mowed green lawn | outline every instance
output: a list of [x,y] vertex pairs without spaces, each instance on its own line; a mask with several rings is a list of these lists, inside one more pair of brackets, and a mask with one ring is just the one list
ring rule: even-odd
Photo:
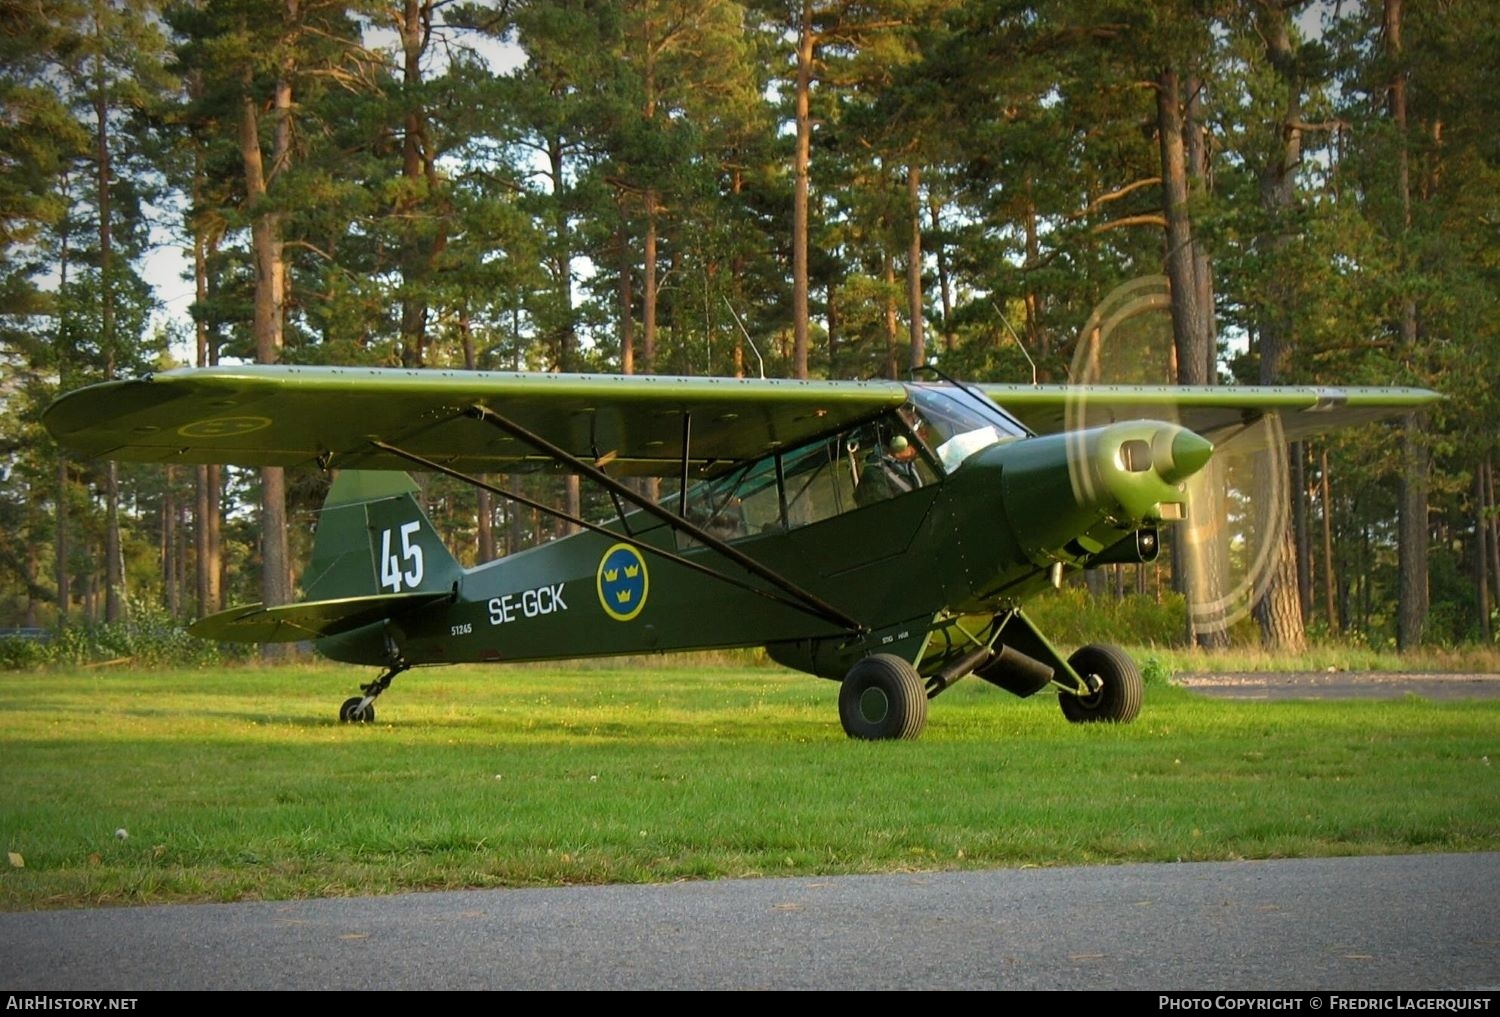
[[0,836],[11,859],[0,870],[0,907],[9,910],[83,905],[364,894],[426,889],[874,872],[928,869],[1500,849],[1500,703],[1492,701],[1235,702],[1152,684],[1141,719],[1129,726],[1068,725],[1049,693],[1023,701],[971,679],[932,702],[926,734],[914,743],[850,742],[837,722],[836,684],[768,668],[662,660],[627,666],[446,668],[409,671],[379,702],[376,726],[338,726],[336,706],[374,672],[330,665],[195,672],[96,671],[0,675]]

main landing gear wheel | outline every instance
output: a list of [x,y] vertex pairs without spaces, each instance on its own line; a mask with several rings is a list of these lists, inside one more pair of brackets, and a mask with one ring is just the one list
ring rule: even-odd
[[839,698],[840,717],[845,731],[850,737],[868,740],[916,739],[925,727],[927,701],[925,685],[914,666],[902,658],[888,654],[877,654],[862,659],[851,668],[842,683]]
[[1098,722],[1128,723],[1138,715],[1143,701],[1143,681],[1135,661],[1120,648],[1109,644],[1090,644],[1079,649],[1069,659],[1069,664],[1087,681],[1092,675],[1100,684],[1092,695],[1082,696],[1064,692],[1058,695],[1060,708],[1068,721],[1075,723]]
[[364,697],[358,696],[347,699],[341,706],[339,712],[339,720],[343,723],[375,723],[375,713],[373,704],[365,705],[361,710],[361,705],[364,701]]

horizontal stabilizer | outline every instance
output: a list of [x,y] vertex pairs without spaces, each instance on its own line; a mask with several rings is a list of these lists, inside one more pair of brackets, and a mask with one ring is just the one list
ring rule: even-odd
[[398,616],[439,601],[451,599],[451,591],[385,594],[306,602],[267,608],[260,604],[239,607],[220,612],[195,622],[188,630],[193,636],[220,641],[257,643],[294,642],[336,635],[376,622]]

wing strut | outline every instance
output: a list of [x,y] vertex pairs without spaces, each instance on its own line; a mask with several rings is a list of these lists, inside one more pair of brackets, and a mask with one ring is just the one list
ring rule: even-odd
[[688,507],[689,473],[689,460],[691,436],[691,412],[684,412],[682,426],[682,445],[683,453],[680,473],[679,500],[678,518],[687,519]]
[[[814,614],[854,632],[864,632],[866,627],[837,608],[684,518],[643,497],[590,463],[584,461],[482,405],[474,405],[469,412],[472,416],[525,442],[556,461],[569,467],[592,480],[606,490],[617,494],[646,513],[660,520],[676,531],[683,532],[728,560],[786,593],[805,606]],[[688,454],[684,447],[684,462]]]
[[465,483],[604,536],[614,541],[628,544],[643,552],[655,555],[702,574],[763,597],[782,606],[801,611],[843,626],[854,632],[864,632],[863,627],[839,617],[832,617],[807,603],[782,597],[772,592],[742,581],[668,550],[648,544],[629,534],[618,532],[512,491],[492,485],[477,478],[377,439],[369,439],[372,445],[426,469],[446,475]]

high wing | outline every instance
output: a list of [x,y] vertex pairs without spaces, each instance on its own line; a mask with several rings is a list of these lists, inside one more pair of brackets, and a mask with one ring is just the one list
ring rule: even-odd
[[291,466],[314,461],[331,468],[407,469],[412,463],[376,442],[467,472],[515,472],[555,462],[519,437],[476,418],[492,414],[617,475],[678,475],[687,461],[698,478],[876,415],[906,401],[906,388],[897,382],[840,382],[379,369],[256,365],[168,371],[136,380],[103,383],[63,396],[44,413],[44,424],[63,445],[89,456],[168,463]]
[[1233,447],[1235,438],[1269,415],[1279,416],[1285,439],[1291,440],[1388,417],[1440,401],[1440,394],[1419,388],[1105,385],[1084,387],[986,384],[979,387],[1035,433],[1052,433],[1134,419],[1161,419],[1187,427],[1212,441],[1218,447]]
[[[173,370],[134,380],[102,383],[65,395],[47,409],[42,420],[61,444],[88,456],[137,461],[292,466],[305,463],[352,469],[407,469],[416,456],[440,467],[472,473],[513,472],[557,464],[559,457],[544,444],[617,475],[675,476],[687,468],[700,478],[878,415],[908,400],[908,387],[895,381],[808,381],[250,365]],[[1160,419],[1184,425],[1222,446],[1271,413],[1277,414],[1289,439],[1388,416],[1436,401],[1436,392],[1407,388],[1092,386],[983,385],[980,389],[1038,434],[1134,419]]]

